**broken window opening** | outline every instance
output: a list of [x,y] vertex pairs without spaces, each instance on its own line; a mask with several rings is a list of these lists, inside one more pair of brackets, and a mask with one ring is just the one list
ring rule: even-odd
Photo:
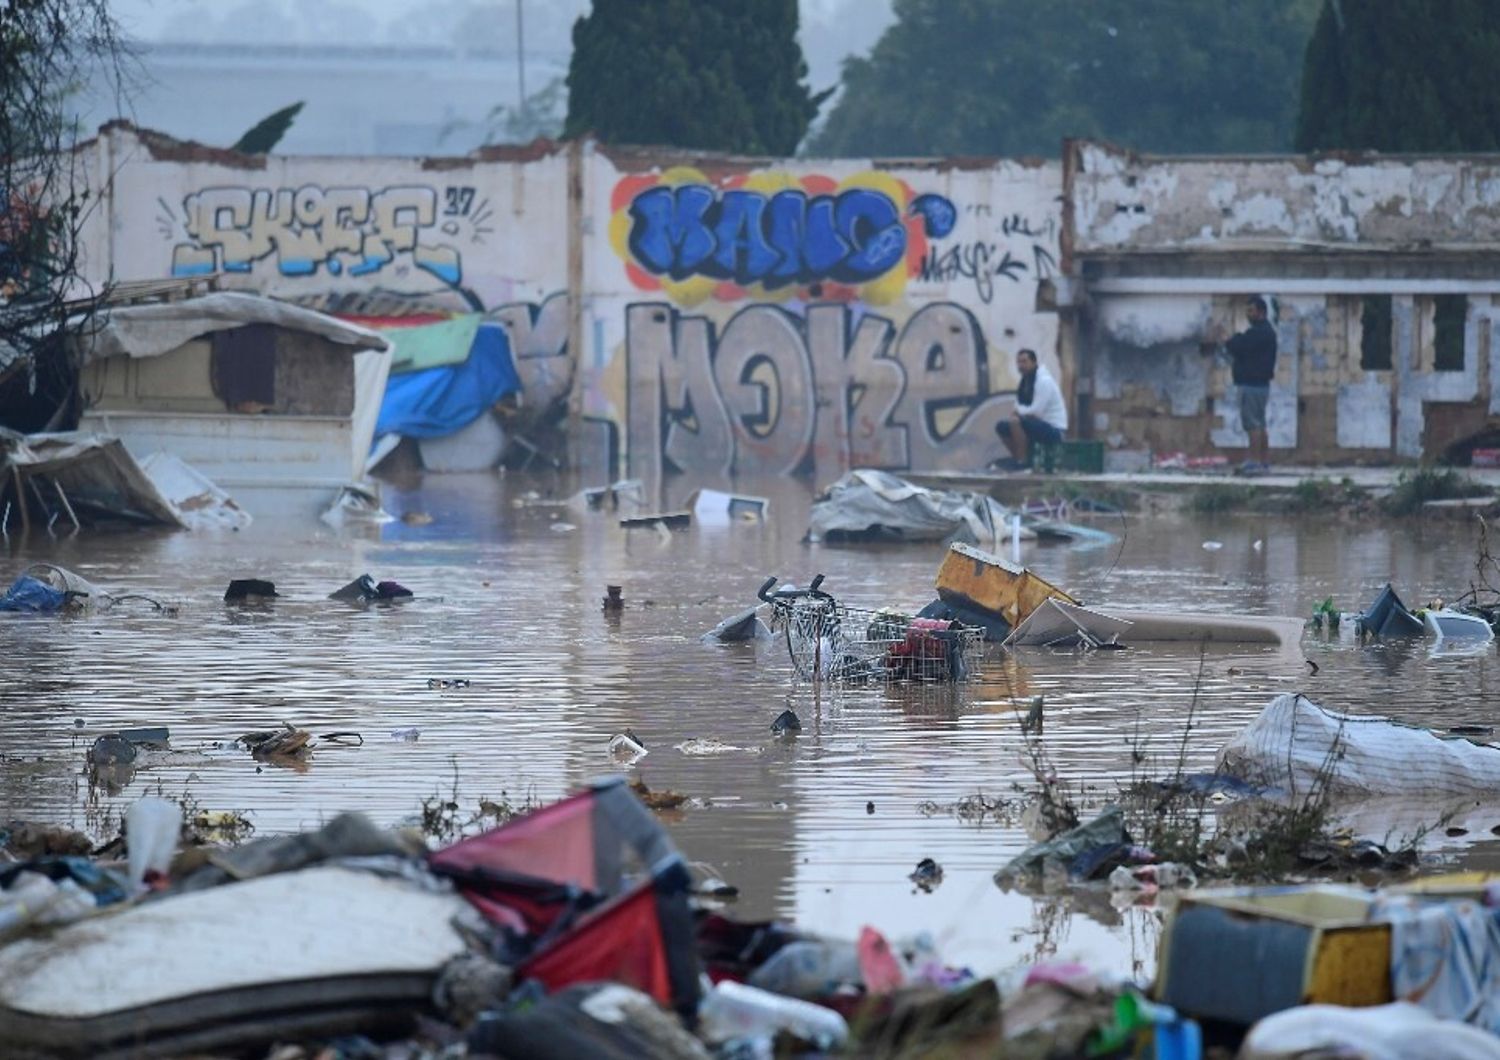
[[1373,295],[1362,298],[1360,354],[1362,371],[1392,370],[1392,297],[1388,295]]
[[1465,365],[1464,336],[1467,311],[1467,297],[1462,294],[1437,295],[1434,299],[1434,370],[1463,372]]

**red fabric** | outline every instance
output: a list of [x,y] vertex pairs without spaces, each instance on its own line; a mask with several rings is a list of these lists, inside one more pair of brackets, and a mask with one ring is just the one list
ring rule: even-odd
[[537,978],[550,993],[578,982],[609,980],[629,985],[647,994],[668,1008],[674,1004],[666,952],[657,913],[656,896],[650,880],[579,921],[578,925],[546,949],[528,959],[517,968],[518,978]]
[[461,841],[432,855],[430,861],[437,867],[451,870],[482,869],[511,872],[548,880],[570,883],[587,890],[597,890],[597,881],[592,814],[594,793],[584,792],[538,810],[476,837]]

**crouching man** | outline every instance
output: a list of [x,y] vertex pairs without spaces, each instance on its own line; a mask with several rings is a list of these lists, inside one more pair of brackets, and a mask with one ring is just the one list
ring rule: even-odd
[[1067,409],[1058,384],[1049,371],[1039,363],[1036,353],[1029,349],[1020,349],[1015,358],[1020,381],[1017,391],[1014,419],[998,423],[995,429],[1012,454],[1011,459],[998,461],[996,466],[1004,470],[1018,470],[1030,466],[1033,446],[1040,444],[1053,444],[1061,441],[1068,425]]

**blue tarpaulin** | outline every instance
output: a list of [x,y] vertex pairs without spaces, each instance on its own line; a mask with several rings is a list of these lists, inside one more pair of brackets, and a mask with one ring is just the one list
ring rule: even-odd
[[67,594],[29,575],[21,575],[0,597],[0,612],[53,612],[61,610],[66,605]]
[[375,431],[375,438],[391,433],[418,438],[444,437],[467,425],[505,395],[522,389],[514,366],[507,334],[499,323],[484,322],[476,332],[468,358],[459,364],[390,376]]

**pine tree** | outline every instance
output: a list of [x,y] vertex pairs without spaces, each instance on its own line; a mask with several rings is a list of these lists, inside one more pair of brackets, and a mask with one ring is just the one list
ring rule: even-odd
[[606,142],[719,150],[750,154],[787,155],[795,151],[821,101],[803,83],[808,70],[797,40],[797,0],[594,0],[591,12],[574,24],[574,49],[567,79],[569,103],[564,136],[596,135]]
[[1500,82],[1492,73],[1500,64],[1500,5],[1487,0],[1326,0],[1306,52],[1295,144],[1298,150],[1366,149],[1395,152],[1500,151]]

